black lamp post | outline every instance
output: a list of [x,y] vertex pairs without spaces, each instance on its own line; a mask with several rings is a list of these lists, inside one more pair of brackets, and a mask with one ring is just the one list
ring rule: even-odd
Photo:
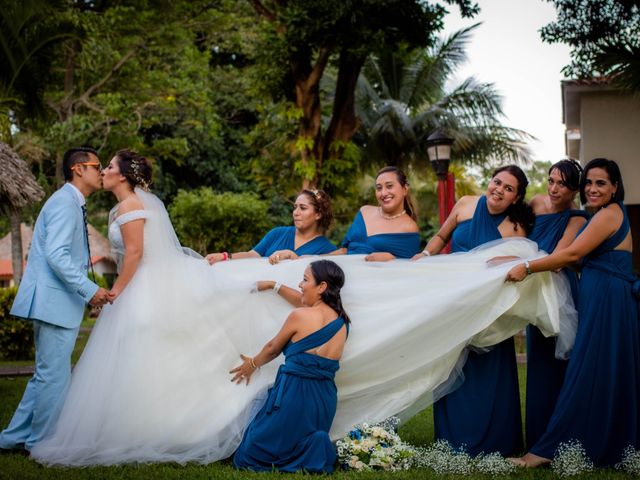
[[[443,130],[438,129],[427,138],[427,153],[431,164],[438,178],[438,190],[439,219],[441,225],[445,222],[455,203],[455,179],[453,173],[449,173],[449,166],[451,155],[451,148],[454,140],[446,135]],[[447,254],[450,250],[450,245],[446,245],[442,252]]]
[[451,147],[454,141],[454,140],[446,135],[443,130],[439,129],[427,137],[427,153],[432,166],[439,180],[446,180],[448,172],[451,155]]

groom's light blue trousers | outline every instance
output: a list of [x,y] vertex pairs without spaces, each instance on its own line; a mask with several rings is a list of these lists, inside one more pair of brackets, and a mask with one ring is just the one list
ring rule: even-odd
[[0,435],[0,448],[10,449],[23,447],[28,450],[41,439],[49,422],[56,419],[62,404],[63,398],[69,383],[71,371],[71,356],[77,336],[79,328],[64,328],[44,322],[33,320],[36,355],[35,373],[28,383],[20,403],[17,408],[9,425]]

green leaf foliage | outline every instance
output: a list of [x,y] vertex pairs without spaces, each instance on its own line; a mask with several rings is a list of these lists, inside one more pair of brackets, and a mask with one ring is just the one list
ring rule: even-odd
[[9,314],[12,305],[17,291],[15,287],[6,288],[0,289],[0,358],[4,360],[30,360],[34,358],[35,352],[34,348],[33,327],[31,322],[19,319]]
[[548,0],[556,8],[557,20],[541,28],[541,36],[544,41],[550,43],[564,43],[571,47],[571,63],[563,68],[566,77],[589,78],[596,76],[612,76],[619,85],[630,90],[640,91],[640,2],[625,0]]

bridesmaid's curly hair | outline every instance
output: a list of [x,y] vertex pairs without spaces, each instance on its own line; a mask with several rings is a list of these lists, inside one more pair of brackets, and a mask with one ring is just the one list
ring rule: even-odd
[[506,172],[514,176],[518,182],[517,193],[518,197],[517,201],[509,206],[505,212],[510,220],[514,223],[514,230],[517,231],[518,227],[523,228],[528,237],[533,230],[535,223],[535,216],[531,207],[525,201],[526,189],[529,183],[525,173],[521,168],[516,165],[510,164],[497,169],[492,173],[492,178],[502,172]]
[[304,189],[299,192],[298,196],[303,195],[303,194],[307,197],[317,213],[321,215],[321,217],[318,221],[318,226],[322,233],[326,232],[330,226],[333,220],[333,216],[331,199],[325,191],[318,189],[319,190],[311,189]]
[[344,309],[340,294],[340,290],[343,286],[345,281],[344,271],[334,262],[329,260],[318,260],[310,263],[310,268],[316,284],[324,282],[328,285],[325,291],[320,295],[323,302],[334,310],[348,323],[350,323],[350,319]]

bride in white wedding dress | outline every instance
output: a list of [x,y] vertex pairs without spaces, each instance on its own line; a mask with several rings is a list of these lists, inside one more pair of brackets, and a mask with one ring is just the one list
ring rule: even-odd
[[[127,198],[114,207],[108,234],[119,260],[120,276],[114,287],[114,303],[104,307],[74,372],[60,415],[46,437],[31,450],[31,456],[41,463],[55,465],[107,465],[129,462],[212,462],[230,456],[239,444],[245,427],[259,407],[280,363],[276,360],[255,373],[249,386],[231,384],[228,372],[239,362],[240,354],[255,351],[277,332],[292,307],[273,292],[251,293],[257,280],[268,279],[296,286],[312,257],[270,265],[266,259],[251,259],[218,263],[211,268],[207,262],[182,251],[161,200],[141,188],[149,181],[147,160],[129,152],[118,152],[104,176],[105,188]],[[558,335],[561,317],[576,319],[564,277],[551,273],[537,274],[518,284],[503,282],[511,263],[489,268],[487,260],[500,255],[534,259],[543,255],[532,242],[523,239],[497,242],[466,254],[429,257],[419,261],[364,262],[362,255],[331,257],[344,269],[346,282],[341,294],[353,326],[336,378],[339,405],[330,434],[335,440],[360,421],[377,422],[397,413],[407,417],[434,401],[434,390],[440,395],[452,388],[466,346],[487,348],[513,335],[531,321],[547,335]]]

